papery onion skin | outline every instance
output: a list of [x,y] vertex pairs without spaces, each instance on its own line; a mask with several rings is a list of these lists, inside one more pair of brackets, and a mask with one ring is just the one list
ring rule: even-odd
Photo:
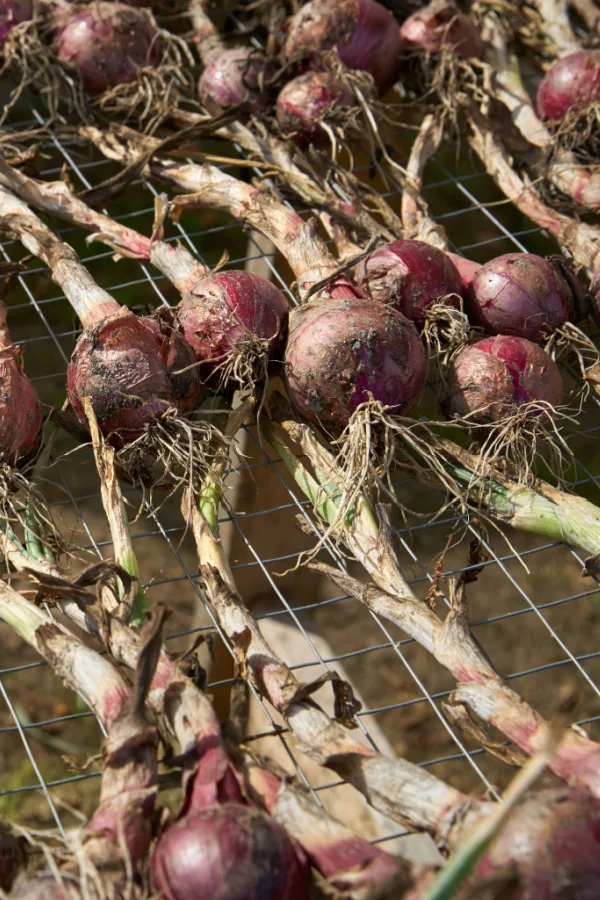
[[237,270],[217,272],[201,278],[180,303],[176,311],[176,320],[183,335],[202,363],[201,374],[203,378],[215,366],[222,362],[238,343],[256,338],[268,342],[268,358],[273,359],[283,352],[283,345],[287,331],[288,304],[282,292],[269,281],[253,273]]
[[292,842],[282,827],[257,808],[235,803],[222,803],[188,813],[165,830],[156,843],[151,864],[152,888],[168,900],[310,900],[310,877],[308,865],[301,851]]
[[32,0],[0,0],[0,50],[9,32],[17,25],[32,18],[33,14],[33,7]]
[[428,307],[444,297],[448,305],[460,308],[461,279],[453,263],[448,256],[434,246],[418,240],[398,240],[376,250],[358,264],[354,273],[355,282],[369,295],[378,302],[390,304],[418,327],[423,327]]
[[285,60],[292,60],[304,54],[315,68],[323,67],[323,52],[337,47],[339,58],[350,68],[368,71],[373,77],[375,83],[382,91],[390,87],[395,78],[403,48],[397,24],[392,14],[375,0],[313,0],[304,4],[292,19],[282,53]]
[[122,3],[98,0],[86,6],[78,6],[67,13],[60,9],[57,19],[59,25],[55,41],[56,55],[62,62],[74,67],[81,77],[86,91],[96,96],[118,85],[137,80],[139,68],[159,65],[161,54],[160,38],[156,29],[142,11]]
[[484,51],[484,44],[478,29],[474,22],[453,3],[446,0],[435,0],[422,9],[414,13],[405,20],[400,29],[400,35],[406,43],[407,47],[433,53],[441,51],[443,47],[450,47],[458,56],[482,58]]
[[366,299],[315,301],[294,311],[290,318],[290,333],[286,351],[284,372],[288,396],[296,408],[310,421],[340,428],[345,427],[356,407],[372,398],[390,409],[391,414],[405,414],[417,402],[424,384],[426,365],[425,354],[416,329],[405,317],[391,307]]
[[600,100],[600,50],[581,50],[563,57],[554,63],[545,74],[538,89],[537,98],[537,111],[541,118],[552,120],[561,120],[570,109],[580,109],[593,102]]
[[327,121],[331,114],[335,116],[336,109],[349,108],[353,103],[353,97],[351,92],[341,79],[329,72],[307,72],[289,81],[281,90],[276,100],[276,115],[278,123],[285,133],[299,133],[308,138],[326,138],[326,131],[320,126],[323,120]]
[[39,400],[36,390],[23,372],[17,348],[7,348],[0,352],[0,460],[6,464],[13,465],[26,462],[34,456],[39,446],[43,419]]
[[560,260],[543,258],[533,254],[511,253],[498,257],[483,265],[474,276],[467,300],[467,313],[472,323],[483,327],[490,333],[520,336],[535,341],[542,341],[549,336],[553,329],[565,323],[578,321],[586,311],[586,299],[583,287]]
[[152,319],[125,314],[110,318],[95,329],[85,331],[77,341],[67,372],[67,390],[69,399],[79,420],[85,428],[88,423],[82,403],[83,398],[90,397],[101,432],[116,446],[127,444],[141,434],[147,424],[170,408],[185,416],[197,406],[201,390],[194,352],[181,335]]
[[516,407],[536,400],[556,407],[562,403],[563,385],[560,372],[555,362],[539,345],[525,339],[512,336],[497,336],[486,338],[464,349],[453,362],[448,373],[448,389],[442,405],[448,416],[469,417],[474,422],[494,422],[508,414]]
[[211,55],[200,77],[198,85],[201,100],[209,111],[223,110],[248,101],[252,110],[258,112],[266,110],[271,103],[267,87],[267,83],[274,70],[274,64],[254,49],[243,47],[217,50]]

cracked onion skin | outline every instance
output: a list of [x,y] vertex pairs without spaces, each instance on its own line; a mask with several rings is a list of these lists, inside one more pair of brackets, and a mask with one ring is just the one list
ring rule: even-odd
[[81,398],[90,397],[101,432],[116,446],[122,446],[137,438],[154,418],[173,408],[185,416],[195,408],[200,397],[201,385],[197,370],[195,354],[183,337],[166,325],[149,318],[139,318],[125,310],[122,315],[111,316],[96,328],[84,331],[77,342],[67,372],[67,393],[72,406],[81,424],[87,428],[88,424]]
[[543,341],[554,329],[567,322],[577,322],[586,312],[587,303],[583,287],[560,259],[553,258],[545,259],[534,254],[510,253],[496,258],[485,264],[474,274],[467,300],[467,312],[472,324],[481,326],[491,334],[515,335],[534,341]]
[[152,886],[165,900],[310,900],[310,870],[304,855],[278,823],[256,807],[229,802],[213,805],[188,813],[164,831],[155,845],[151,864]]
[[323,119],[327,120],[332,113],[335,117],[335,110],[350,107],[353,103],[352,93],[342,80],[330,72],[314,72],[310,71],[291,80],[281,89],[276,102],[276,115],[278,123],[285,133],[298,133],[308,139],[323,139],[327,134],[321,125]]
[[376,250],[358,264],[354,273],[354,279],[360,288],[378,302],[390,304],[419,328],[423,327],[428,307],[445,297],[448,305],[459,308],[462,285],[460,275],[450,258],[440,250],[433,246],[419,240],[398,240]]
[[358,405],[372,399],[380,402],[394,414],[405,414],[415,405],[423,388],[426,368],[425,354],[416,329],[403,315],[394,309],[369,300],[357,298],[311,302],[293,312],[290,317],[290,333],[286,350],[284,374],[288,396],[296,409],[310,421],[343,429]]
[[321,68],[324,64],[323,54],[335,47],[342,62],[350,68],[370,72],[377,87],[383,92],[394,83],[404,45],[399,33],[398,25],[392,13],[375,0],[310,0],[292,17],[282,53],[284,60],[290,61],[301,56],[307,57],[314,68]]
[[448,389],[442,405],[448,417],[466,417],[482,423],[496,421],[510,413],[516,407],[534,401],[542,401],[556,407],[562,403],[563,385],[560,372],[555,362],[539,345],[525,339],[512,336],[497,336],[486,338],[464,349],[452,363],[448,376]]
[[211,55],[200,77],[198,84],[200,98],[209,111],[223,110],[248,101],[253,112],[263,112],[269,107],[271,99],[267,89],[261,82],[266,82],[274,72],[274,63],[255,50],[244,47],[221,49]]
[[[0,350],[0,461],[9,465],[25,464],[34,457],[39,447],[43,420],[37,392],[23,371],[18,348],[11,346]],[[0,317],[4,316],[4,312],[0,312]]]
[[202,378],[242,343],[256,338],[268,342],[267,357],[271,360],[281,353],[287,332],[288,304],[282,292],[269,281],[253,273],[240,270],[215,272],[200,279],[183,298],[176,311],[176,320],[179,329],[203,365],[201,370]]
[[474,22],[453,3],[446,0],[434,0],[423,8],[414,13],[405,20],[400,29],[400,34],[408,48],[434,53],[441,51],[443,47],[448,47],[459,56],[467,58],[471,57],[482,58],[484,51],[484,45],[478,29]]
[[581,50],[563,57],[554,63],[545,74],[539,86],[536,100],[538,113],[541,118],[552,120],[561,120],[570,109],[580,109],[593,102],[600,100],[600,50]]
[[137,80],[139,68],[158,65],[161,57],[160,35],[142,10],[120,3],[97,0],[88,5],[75,7],[71,12],[60,9],[57,15],[58,26],[55,41],[55,50],[60,61],[74,67],[81,77],[85,88],[90,94],[98,95],[118,85]]

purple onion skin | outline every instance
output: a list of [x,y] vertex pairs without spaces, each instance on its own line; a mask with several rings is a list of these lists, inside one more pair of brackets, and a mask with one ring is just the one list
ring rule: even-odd
[[223,110],[248,101],[253,112],[262,112],[270,106],[271,99],[266,89],[261,85],[261,81],[267,82],[274,69],[273,62],[250,48],[239,47],[217,51],[212,55],[200,77],[198,86],[201,100],[209,111]]
[[593,102],[600,100],[600,50],[582,50],[568,55],[554,63],[545,74],[539,86],[537,97],[537,110],[540,117],[552,120],[561,120],[569,109],[580,109]]
[[521,336],[533,341],[542,341],[557,327],[567,322],[578,321],[584,313],[586,304],[583,287],[560,260],[543,258],[532,254],[511,253],[496,258],[482,266],[473,278],[467,301],[467,312],[472,323],[484,327],[489,333]]
[[[600,895],[600,805],[584,791],[560,787],[545,789],[530,796],[515,810],[495,840],[479,861],[473,874],[453,896],[457,900],[471,900],[475,897],[505,897],[511,900],[596,900]],[[419,879],[402,900],[422,900],[435,874],[430,872]],[[505,878],[509,882],[504,889],[497,890]]]
[[416,329],[405,317],[390,306],[384,306],[367,299],[315,301],[294,311],[290,318],[290,334],[286,351],[284,372],[288,396],[298,411],[310,421],[340,428],[346,425],[357,406],[373,397],[397,414],[404,414],[416,404],[424,384],[426,365],[425,354]]
[[33,14],[33,7],[32,0],[0,0],[0,48],[1,48],[9,32],[17,25],[32,18]]
[[0,362],[0,461],[10,465],[25,463],[35,455],[39,446],[43,419],[37,392],[23,371],[20,360],[14,348],[2,351]]
[[395,78],[403,48],[397,24],[392,14],[375,0],[312,0],[302,6],[297,14],[292,18],[283,51],[284,59],[289,60],[302,55],[307,56],[313,68],[323,67],[323,52],[337,47],[338,54],[343,63],[351,68],[367,71],[371,74],[377,87],[383,91],[391,86]]
[[428,307],[442,298],[447,298],[446,303],[456,308],[460,307],[461,280],[459,274],[450,258],[440,250],[424,242],[416,240],[397,240],[373,252],[355,268],[354,278],[357,284],[376,301],[390,304],[419,328],[423,327]]
[[307,861],[279,824],[257,808],[235,803],[224,803],[191,812],[166,829],[156,843],[151,862],[152,888],[167,900],[310,900],[310,871]]
[[332,73],[311,71],[298,76],[287,83],[279,93],[276,103],[276,115],[278,123],[284,132],[300,134],[304,138],[313,139],[325,139],[327,135],[320,122],[327,119],[329,114],[337,109],[349,107],[353,104],[353,97],[348,87]]
[[549,355],[538,345],[524,339],[512,336],[497,336],[484,339],[462,351],[452,364],[449,374],[447,395],[443,403],[444,410],[449,416],[470,417],[473,421],[490,422],[498,420],[520,405],[534,401],[543,401],[557,407],[562,402],[563,384],[559,369]]
[[176,321],[184,337],[199,359],[207,364],[200,369],[203,379],[214,365],[218,365],[238,343],[255,337],[269,341],[268,354],[271,360],[281,353],[287,331],[288,304],[282,292],[269,281],[255,274],[239,270],[230,270],[208,275],[198,281],[177,307]]
[[190,413],[199,401],[201,386],[194,352],[182,336],[152,319],[125,315],[108,319],[97,328],[85,331],[77,341],[67,372],[67,390],[69,399],[79,420],[85,428],[88,424],[81,398],[91,397],[95,414],[102,433],[116,446],[121,446],[137,438],[152,419],[173,407],[182,415]]
[[453,3],[446,0],[433,0],[433,2],[408,17],[400,28],[400,34],[408,48],[434,53],[440,51],[445,46],[451,48],[454,53],[462,57],[471,57],[482,58],[484,51],[484,45],[480,34],[474,22]]
[[144,13],[124,3],[97,0],[86,6],[78,6],[71,12],[65,13],[61,11],[58,16],[59,26],[55,41],[56,54],[62,62],[74,67],[81,77],[85,88],[90,94],[98,95],[115,86],[137,80],[139,67],[158,66],[161,56],[160,39],[156,30]]

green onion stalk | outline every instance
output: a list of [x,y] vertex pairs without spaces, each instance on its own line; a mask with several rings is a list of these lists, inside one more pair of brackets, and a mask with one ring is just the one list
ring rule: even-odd
[[[322,443],[308,426],[300,424],[285,413],[286,406],[279,404],[278,423],[265,419],[261,424],[263,435],[281,459],[325,526],[327,535],[341,542],[371,576],[373,584],[364,584],[329,566],[313,562],[311,566],[327,575],[344,590],[354,596],[368,608],[397,625],[436,658],[456,679],[458,685],[451,698],[448,714],[458,719],[457,710],[469,710],[489,725],[494,727],[528,755],[535,755],[544,744],[549,729],[545,720],[504,683],[474,640],[469,628],[464,578],[453,585],[450,611],[444,620],[415,596],[401,573],[386,509],[382,506],[374,507],[364,493],[354,491],[349,504],[346,485],[333,453]],[[548,767],[560,778],[587,788],[593,796],[600,797],[600,746],[578,731],[570,730]],[[310,463],[311,470],[295,455],[292,442],[300,447]]]

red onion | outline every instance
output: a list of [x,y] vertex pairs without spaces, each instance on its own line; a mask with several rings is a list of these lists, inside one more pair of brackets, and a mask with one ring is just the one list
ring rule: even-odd
[[140,67],[157,66],[161,57],[160,39],[157,30],[142,11],[122,3],[96,0],[85,6],[78,6],[70,12],[60,11],[58,17],[59,25],[55,41],[56,53],[61,61],[74,67],[81,77],[86,90],[92,94],[100,94],[113,87],[136,80]]
[[424,384],[426,364],[424,351],[414,326],[396,310],[366,299],[314,301],[293,312],[290,321],[290,333],[286,354],[285,377],[288,395],[297,409],[310,421],[338,427],[346,426],[356,407],[372,398],[398,414],[404,414],[416,403]]
[[32,18],[33,14],[33,7],[32,0],[0,0],[0,47],[1,47],[10,31],[17,25]]
[[356,266],[354,277],[357,284],[375,300],[391,305],[419,327],[423,326],[427,309],[438,300],[448,297],[447,304],[458,308],[460,304],[461,279],[453,263],[445,253],[430,244],[416,240],[397,240],[375,251]]
[[218,365],[247,341],[265,340],[268,358],[273,359],[282,348],[287,330],[288,304],[282,292],[267,280],[255,274],[239,270],[218,272],[200,279],[183,298],[176,311],[177,323],[187,341],[201,361]]
[[400,35],[409,47],[428,52],[438,52],[444,47],[450,47],[458,56],[482,58],[484,50],[483,41],[475,23],[452,2],[445,0],[434,0],[426,6],[408,17],[400,28]]
[[270,99],[264,82],[272,75],[273,64],[260,53],[250,48],[237,47],[228,49],[220,49],[210,56],[199,80],[199,92],[202,101],[208,109],[225,109],[243,102],[249,102],[253,111],[263,111],[270,105]]
[[322,52],[337,47],[340,60],[350,68],[367,71],[372,75],[376,85],[383,90],[393,83],[403,46],[398,27],[392,13],[375,0],[312,0],[302,6],[298,13],[292,18],[283,51],[284,59],[289,60],[300,55],[308,56],[315,65],[322,64]]
[[303,856],[288,837],[284,829],[268,816],[256,808],[236,803],[223,803],[188,813],[164,831],[157,841],[151,863],[153,889],[169,900],[308,900],[310,893],[310,879],[309,868]]
[[469,415],[474,421],[495,421],[505,416],[516,406],[534,401],[543,401],[556,407],[561,404],[563,392],[562,379],[557,365],[540,346],[522,338],[511,336],[497,336],[484,339],[460,352],[450,368],[448,392],[443,404],[449,415],[463,417]]
[[173,407],[182,415],[191,412],[196,406],[200,391],[200,383],[197,371],[193,366],[196,361],[195,355],[183,337],[163,324],[147,318],[138,318],[125,310],[125,314],[108,317],[95,327],[86,329],[77,342],[67,372],[68,397],[81,424],[87,427],[87,420],[81,399],[90,396],[100,429],[117,445],[125,444],[139,436],[148,422]]
[[467,304],[467,312],[473,324],[483,326],[489,333],[515,335],[535,341],[542,341],[552,330],[566,322],[574,322],[582,318],[585,310],[585,294],[582,286],[559,259],[545,259],[532,254],[511,253],[496,258],[482,266],[474,276]]
[[480,263],[474,262],[461,255],[450,252],[446,253],[453,263],[459,275],[461,286],[461,296],[466,297],[475,276],[482,266]]
[[6,309],[0,304],[0,460],[11,465],[21,462],[27,462],[36,452],[39,445],[43,420],[37,392],[24,373],[18,349],[12,343],[6,324]]
[[276,104],[276,114],[279,125],[286,132],[299,132],[311,138],[319,138],[326,137],[320,123],[338,108],[350,107],[353,102],[352,93],[343,81],[330,72],[308,72],[290,80],[279,93]]
[[592,102],[600,100],[600,50],[583,50],[568,55],[554,63],[545,74],[539,86],[537,97],[537,109],[540,117],[550,119],[562,119],[569,109],[580,109]]

